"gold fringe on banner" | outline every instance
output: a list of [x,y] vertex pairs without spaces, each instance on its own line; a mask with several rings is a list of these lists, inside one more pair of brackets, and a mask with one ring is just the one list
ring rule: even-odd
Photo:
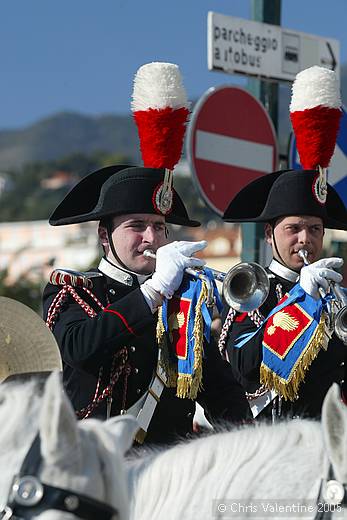
[[162,317],[162,309],[160,308],[158,312],[157,331],[157,338],[158,348],[161,349],[160,364],[167,375],[167,387],[177,387],[176,396],[182,398],[196,399],[198,392],[202,387],[202,365],[204,333],[204,322],[202,312],[202,306],[207,297],[208,293],[206,283],[202,280],[202,287],[195,309],[195,319],[193,331],[194,343],[194,361],[193,374],[178,374],[177,369],[177,358],[173,360],[170,354],[168,344]]
[[327,325],[326,316],[322,313],[319,324],[300,357],[293,368],[289,380],[280,377],[267,366],[262,363],[260,369],[260,382],[268,388],[274,390],[286,400],[294,401],[297,398],[300,385],[305,380],[305,375],[313,360],[315,359],[321,348],[327,350],[327,344],[329,340],[329,336],[327,332]]
[[160,351],[159,362],[161,367],[164,371],[167,377],[166,386],[169,387],[176,387],[177,383],[177,359],[170,359],[170,354],[167,341],[167,337],[166,335],[162,317],[162,306],[158,310],[158,318],[156,331],[157,341],[158,347]]
[[202,386],[202,359],[204,335],[204,323],[202,313],[202,306],[208,295],[206,283],[202,280],[202,287],[195,309],[195,319],[193,331],[194,341],[194,363],[193,374],[178,374],[177,385],[177,397],[186,398],[195,400],[199,391]]

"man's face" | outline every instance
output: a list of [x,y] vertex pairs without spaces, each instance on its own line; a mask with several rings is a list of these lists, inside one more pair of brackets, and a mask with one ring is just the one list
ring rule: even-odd
[[[167,243],[165,230],[166,228],[165,219],[162,215],[142,214],[128,214],[114,217],[112,237],[116,253],[123,264],[130,270],[139,274],[149,274],[153,272],[155,268],[155,259],[148,258],[143,255],[144,250],[149,249],[155,252],[158,248]],[[99,233],[103,247],[105,247],[107,256],[111,261],[117,259],[114,259],[108,243],[107,234],[103,232],[103,228],[99,229]]]
[[[288,216],[277,220],[273,232],[274,236],[272,236],[271,224],[266,224],[265,229],[265,234],[267,242],[271,244],[274,258],[281,262],[284,262],[286,266],[293,270],[298,271],[303,267],[303,260],[297,254],[300,249],[305,249],[308,253],[308,259],[309,263],[316,261],[320,256],[322,249],[324,230],[322,219],[318,217],[308,216]],[[276,251],[275,242],[277,246],[278,252]]]

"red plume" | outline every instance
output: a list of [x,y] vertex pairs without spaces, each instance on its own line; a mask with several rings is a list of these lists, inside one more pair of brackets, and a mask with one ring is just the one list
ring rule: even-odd
[[297,76],[292,88],[292,98],[290,108],[290,116],[296,139],[297,148],[303,168],[309,170],[328,167],[332,156],[334,152],[341,114],[341,102],[339,92],[338,80],[334,72],[325,68],[315,66],[300,72]]
[[141,67],[135,75],[132,106],[133,115],[138,128],[142,158],[145,167],[173,169],[178,162],[181,156],[187,119],[189,114],[189,106],[178,66],[170,63],[149,63]]

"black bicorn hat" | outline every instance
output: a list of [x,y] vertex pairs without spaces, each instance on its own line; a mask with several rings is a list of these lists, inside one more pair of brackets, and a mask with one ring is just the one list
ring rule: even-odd
[[319,179],[319,173],[315,170],[284,170],[265,175],[252,182],[242,189],[232,200],[223,215],[223,220],[227,222],[270,222],[282,217],[294,215],[303,215],[316,216],[321,218],[326,228],[347,230],[347,212],[343,202],[334,188],[328,184],[326,200],[324,204],[319,201],[314,192]]
[[[49,219],[49,223],[54,226],[79,223],[90,221],[97,221],[112,216],[137,213],[150,214],[160,214],[155,201],[156,193],[164,181],[165,170],[161,169],[122,165],[113,165],[98,170],[86,176],[76,185],[70,191],[54,211]],[[197,221],[190,219],[183,202],[177,192],[173,189],[173,197],[171,209],[165,215],[166,222],[179,225],[195,227],[201,224]]]
[[189,106],[178,66],[170,63],[151,63],[141,66],[135,75],[132,105],[133,115],[139,131],[140,144],[144,166],[115,165],[106,167],[96,171],[83,178],[67,195],[54,211],[49,221],[52,226],[99,220],[115,215],[139,213],[144,214],[159,214],[165,217],[166,222],[186,226],[199,226],[200,222],[190,219],[182,200],[173,187],[173,170],[181,156],[185,127],[189,113]]
[[336,74],[332,71],[321,67],[314,66],[299,73],[293,85],[290,115],[303,169],[278,171],[262,176],[243,188],[234,198],[224,212],[223,219],[228,222],[269,222],[285,216],[296,215],[320,216],[326,228],[347,230],[347,210],[342,200],[334,188],[328,184],[326,170],[334,151],[341,113],[341,104]]

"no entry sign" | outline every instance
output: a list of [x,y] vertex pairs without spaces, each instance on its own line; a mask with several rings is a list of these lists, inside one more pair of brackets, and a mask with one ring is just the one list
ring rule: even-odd
[[262,104],[253,96],[242,88],[229,86],[221,86],[209,90],[202,96],[194,109],[188,130],[187,153],[190,166],[202,196],[208,205],[221,216],[231,200],[245,185],[262,175],[276,170],[277,162],[277,141],[272,122]]

